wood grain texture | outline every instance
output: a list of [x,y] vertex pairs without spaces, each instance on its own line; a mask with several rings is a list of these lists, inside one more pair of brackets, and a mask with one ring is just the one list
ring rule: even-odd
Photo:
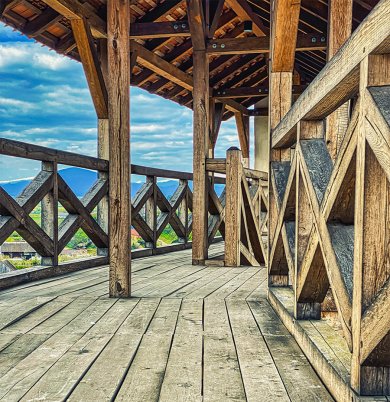
[[130,84],[129,75],[130,52],[128,36],[129,28],[129,9],[127,0],[116,0],[110,2],[108,8],[108,22],[107,27],[108,31],[109,109],[109,149],[110,169],[109,173],[110,181],[109,189],[110,207],[110,242],[109,246],[110,264],[110,296],[129,297],[131,292],[130,285],[131,268],[130,263],[130,225],[131,221],[130,200],[130,119],[129,110],[130,106],[129,91]]

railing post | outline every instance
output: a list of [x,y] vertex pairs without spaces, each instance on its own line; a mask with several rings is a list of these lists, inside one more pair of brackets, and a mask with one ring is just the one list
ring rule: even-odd
[[45,196],[41,202],[41,227],[53,241],[54,249],[53,257],[41,257],[41,264],[47,266],[58,266],[58,191],[57,168],[57,162],[42,162],[42,171],[50,172],[53,176],[53,189]]
[[146,242],[146,247],[154,249],[157,248],[157,193],[156,188],[157,184],[157,180],[156,176],[146,176],[146,182],[152,184],[153,188],[153,192],[151,197],[146,201],[145,208],[145,221],[152,230],[153,232],[153,242]]
[[[188,191],[186,191],[186,195],[185,196],[181,202],[178,208],[178,215],[181,222],[185,228],[185,237],[183,238],[179,238],[179,242],[185,244],[187,244],[188,240],[188,234],[189,236],[188,229]],[[188,182],[187,180],[183,180],[179,179],[179,185],[186,185],[187,189],[188,189]]]
[[[98,158],[109,160],[109,134],[108,119],[98,119]],[[97,210],[97,219],[98,223],[103,230],[108,234],[109,230],[109,198],[108,194],[104,196],[98,205]],[[108,256],[108,248],[98,248],[96,253],[100,256]],[[98,179],[108,179],[108,172],[100,171],[99,170],[98,175]]]
[[225,266],[240,266],[240,243],[241,221],[241,190],[242,168],[242,152],[236,148],[231,148],[227,151],[226,162],[226,199],[225,222]]

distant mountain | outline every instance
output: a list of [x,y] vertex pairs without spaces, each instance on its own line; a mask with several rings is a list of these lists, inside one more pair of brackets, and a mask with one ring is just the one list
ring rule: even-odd
[[[89,189],[97,178],[97,173],[89,170],[73,167],[59,170],[61,176],[71,188],[78,197],[82,197]],[[12,196],[14,197],[18,196],[25,187],[30,183],[31,179],[21,179],[23,180],[12,181],[5,183],[0,183],[0,186]],[[163,181],[158,182],[159,187],[166,197],[170,197],[176,189],[178,185],[177,181],[168,179]],[[139,182],[131,182],[131,192],[132,198],[144,183]],[[216,190],[219,195],[222,190],[223,186],[217,184]],[[190,183],[190,187],[192,188],[192,183]]]

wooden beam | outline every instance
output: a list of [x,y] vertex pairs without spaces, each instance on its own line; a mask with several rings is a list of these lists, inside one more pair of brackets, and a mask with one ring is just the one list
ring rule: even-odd
[[97,115],[99,119],[108,119],[108,99],[107,92],[96,49],[93,40],[91,32],[88,23],[85,19],[77,19],[71,20],[71,24],[74,36],[85,74]]
[[202,4],[202,0],[187,0],[187,13],[190,26],[194,51],[193,54],[193,164],[193,184],[194,188],[193,195],[193,207],[192,211],[193,221],[193,239],[192,256],[193,264],[203,264],[208,257],[208,178],[206,172],[206,159],[208,155],[209,143],[209,68],[205,42],[205,22],[203,17]]
[[109,290],[110,296],[117,297],[129,297],[131,293],[131,263],[130,248],[131,244],[130,231],[131,223],[130,200],[130,144],[129,140],[130,134],[129,95],[130,81],[129,77],[130,61],[130,52],[128,35],[130,18],[128,0],[112,0],[107,4],[108,14],[108,38],[109,126],[109,154],[110,160],[109,171],[110,183],[109,187],[110,209],[109,253],[110,257]]
[[54,10],[65,17],[70,20],[86,18],[87,19],[93,33],[94,37],[98,37],[102,38],[107,36],[107,23],[103,19],[98,16],[94,10],[90,7],[86,7],[86,3],[82,4],[77,0],[44,0],[45,3]]
[[246,21],[253,21],[253,31],[257,37],[265,36],[269,31],[267,27],[265,27],[260,18],[253,10],[246,0],[226,0],[226,3],[234,10],[241,20]]
[[[214,12],[212,16],[212,20],[208,31],[208,38],[213,38],[216,31],[217,30],[220,19],[223,9],[225,1],[226,0],[218,0],[218,2],[215,7]],[[215,1],[211,3],[214,4],[215,4]],[[211,4],[210,3],[210,8],[211,6]]]
[[[258,85],[260,86],[230,88],[214,90],[213,93],[213,97],[221,99],[230,98],[237,98],[260,97],[267,97],[269,93],[269,85]],[[293,95],[298,95],[302,93],[307,87],[306,85],[293,85],[292,90]]]
[[193,81],[192,77],[178,68],[172,64],[163,59],[159,56],[151,51],[147,50],[147,49],[136,42],[131,42],[131,48],[133,51],[137,51],[137,62],[147,68],[153,71],[157,74],[177,84],[186,89],[191,91],[193,87]]
[[49,7],[47,7],[41,14],[31,21],[26,23],[24,30],[24,34],[30,37],[35,37],[43,32],[49,27],[55,24],[63,18],[63,17],[54,10]]
[[190,37],[190,33],[188,21],[182,20],[177,21],[159,22],[153,22],[135,23],[131,24],[130,33],[130,39],[147,39],[158,38],[183,37]]
[[[270,46],[270,36],[263,36],[265,37],[227,38],[209,40],[207,44],[207,52],[210,54],[248,54],[269,53],[271,49]],[[327,44],[326,36],[318,34],[299,34],[297,38],[296,49],[294,46],[294,51],[326,50]]]
[[248,159],[249,162],[249,116],[245,116],[241,113],[235,113],[235,117],[238,134],[239,141],[242,153],[242,158],[247,159]]
[[272,72],[288,72],[293,71],[295,58],[295,52],[297,47],[297,39],[300,9],[300,0],[278,0],[271,3],[275,7],[272,16],[273,20],[272,37]]

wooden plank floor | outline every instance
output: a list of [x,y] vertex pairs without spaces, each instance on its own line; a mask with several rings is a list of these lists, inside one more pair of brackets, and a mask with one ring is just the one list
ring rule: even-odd
[[[85,270],[64,276],[23,285],[0,292],[0,399],[6,401],[137,401],[141,402],[158,401],[332,401],[331,397],[322,384],[292,337],[275,314],[266,299],[266,270],[262,268],[237,268],[190,266],[191,250],[134,260],[132,283],[134,298],[125,300],[110,299],[107,294],[108,284],[108,267]],[[213,252],[221,250],[218,245]]]

